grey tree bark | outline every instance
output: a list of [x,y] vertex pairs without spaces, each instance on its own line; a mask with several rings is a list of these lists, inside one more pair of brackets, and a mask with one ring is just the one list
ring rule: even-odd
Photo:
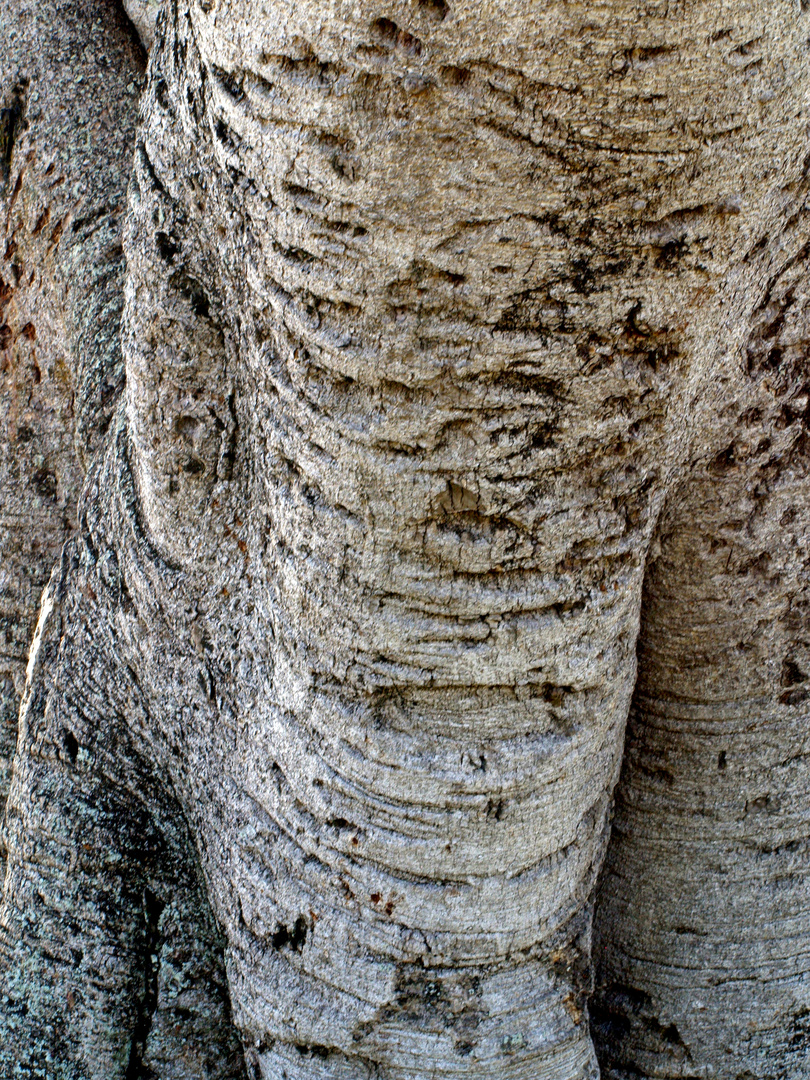
[[[57,445],[67,508],[87,468],[75,530],[46,589],[28,666],[4,829],[8,860],[0,919],[0,1076],[129,1079],[137,1077],[448,1078],[583,1080],[603,1077],[762,1080],[810,1077],[807,716],[807,489],[808,15],[789,0],[519,4],[514,0],[252,0],[167,0],[157,25],[137,134],[131,135],[138,78],[134,44],[104,0],[52,0],[6,12],[4,205],[14,306],[6,317],[4,501]],[[31,586],[6,586],[16,643],[8,679],[18,679],[34,592],[72,522],[64,512],[43,543]],[[23,564],[23,542],[55,517],[30,500],[3,504],[3,567]],[[20,440],[15,401],[34,343],[49,360],[28,395],[31,435]],[[71,224],[82,183],[109,231],[110,253]],[[57,79],[104,20],[105,63],[89,52],[70,89]],[[113,243],[134,139],[123,267]],[[77,110],[121,109],[107,127],[65,119],[65,99]],[[150,5],[126,1],[148,45]],[[70,165],[49,171],[52,140]],[[120,345],[127,385],[116,403]],[[611,803],[624,756],[610,847]]]
[[2,262],[0,269],[0,345],[2,349],[2,441],[0,445],[0,549],[2,553],[2,652],[0,656],[0,799],[5,800],[27,657],[42,592],[66,538],[75,530],[75,512],[84,468],[100,443],[123,383],[119,328],[123,285],[122,219],[125,210],[127,164],[134,138],[137,95],[142,87],[144,56],[121,14],[109,4],[24,3],[15,1],[0,12],[2,92],[0,123],[0,191],[3,211]]

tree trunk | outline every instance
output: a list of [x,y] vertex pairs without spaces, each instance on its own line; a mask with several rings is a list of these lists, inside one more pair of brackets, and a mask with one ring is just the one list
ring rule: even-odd
[[[786,1076],[802,1069],[803,957],[810,941],[801,833],[807,818],[802,749],[804,509],[798,480],[805,429],[802,374],[802,291],[791,279],[805,263],[807,18],[786,2],[646,5],[614,0],[578,8],[489,0],[332,3],[169,0],[158,26],[137,141],[126,238],[125,395],[82,495],[79,531],[48,591],[31,660],[7,821],[9,861],[0,924],[0,970],[5,998],[0,1059],[8,1074],[37,1049],[31,1076],[101,1077],[236,1075],[227,992],[218,974],[221,932],[231,1006],[252,1076],[293,1080],[426,1077],[580,1080],[599,1076],[588,1025],[592,907],[633,690],[645,574],[641,666],[614,849],[600,895],[595,1026],[607,1076]],[[166,1013],[181,956],[188,1004]],[[730,1015],[723,970],[749,980]],[[794,504],[795,550],[785,544],[778,524]],[[709,788],[702,750],[722,784]]]
[[647,572],[639,653],[639,672],[596,931],[597,995],[592,1009],[606,1077],[716,1075],[767,1080],[810,1075],[810,952],[807,877],[810,813],[808,763],[808,551],[810,496],[808,492],[807,391],[808,292],[805,250],[810,232],[800,217],[769,240],[775,256],[732,379],[717,398],[723,427],[717,455],[704,455],[673,499],[660,527],[660,553]]
[[0,549],[2,556],[0,675],[0,804],[6,798],[26,662],[40,598],[64,542],[75,528],[76,506],[85,466],[102,439],[123,383],[120,337],[124,259],[121,238],[138,94],[143,84],[143,55],[122,15],[109,3],[13,0],[0,11],[0,248],[0,405],[3,437],[0,441]]
[[[5,804],[27,655],[42,591],[64,542],[76,528],[76,506],[85,470],[101,444],[125,381],[119,342],[124,263],[121,235],[144,56],[124,16],[105,0],[8,4],[0,13],[2,93],[0,183],[3,229],[0,291],[3,437],[0,447],[0,549],[2,553],[4,646],[0,671],[0,804]],[[31,769],[18,758],[18,800],[0,837],[0,874],[5,877],[5,831],[17,829],[27,868],[16,884],[18,907],[6,906],[0,936],[0,963],[3,968],[1,1076],[111,1076],[151,1067],[164,1080],[202,1075],[229,1077],[241,1074],[222,966],[221,943],[195,871],[168,864],[189,861],[190,840],[171,826],[173,849],[160,882],[145,875],[140,849],[155,827],[133,827],[129,840],[139,851],[125,856],[84,805],[76,789],[45,764]],[[57,574],[43,604],[42,639],[32,659],[20,750],[23,759],[41,708],[62,684],[51,668],[69,668],[78,688],[98,655],[115,667],[115,653],[101,654],[99,620],[93,621],[93,644],[70,663],[57,657],[64,575]],[[89,797],[92,808],[123,824],[127,802],[97,783]],[[56,726],[58,753],[74,765],[84,760],[69,726]],[[66,1039],[60,1035],[59,1015],[66,1007],[80,1016]],[[28,926],[42,946],[25,954]],[[140,811],[140,825],[154,817],[156,801]],[[97,929],[100,916],[109,922],[105,937]],[[197,1034],[202,1047],[182,1045]],[[120,983],[117,1004],[110,986]],[[43,834],[45,819],[56,826]]]

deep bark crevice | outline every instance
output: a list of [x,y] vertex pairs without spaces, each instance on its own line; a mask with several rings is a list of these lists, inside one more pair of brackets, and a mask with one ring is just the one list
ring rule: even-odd
[[144,932],[143,951],[143,981],[142,994],[137,1010],[137,1020],[132,1036],[130,1055],[125,1074],[125,1080],[154,1080],[155,1075],[151,1069],[144,1070],[143,1064],[147,1041],[158,1002],[158,981],[162,943],[159,927],[160,921],[165,905],[148,887],[143,895]]

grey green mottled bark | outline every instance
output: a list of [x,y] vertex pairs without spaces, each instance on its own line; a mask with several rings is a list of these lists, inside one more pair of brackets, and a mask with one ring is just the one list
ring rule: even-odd
[[27,655],[41,594],[64,541],[75,527],[75,512],[84,467],[102,438],[123,383],[119,328],[123,279],[122,225],[138,95],[143,85],[143,56],[123,16],[107,3],[14,0],[0,11],[0,392],[0,552],[0,800],[4,802]]
[[[0,922],[0,965],[6,997],[0,1062],[10,1070],[33,1044],[67,1077],[172,1076],[153,1044],[163,1030],[148,943],[162,933],[174,957],[186,902],[197,915],[187,948],[191,985],[208,987],[196,1014],[177,1016],[176,1038],[220,1052],[217,1077],[233,1069],[226,992],[213,977],[221,931],[233,1015],[253,1077],[294,1080],[435,1077],[582,1080],[599,1075],[590,1035],[591,916],[629,712],[632,720],[612,848],[600,891],[593,1026],[605,1076],[620,1077],[808,1077],[804,1026],[810,922],[807,898],[804,661],[806,549],[804,268],[807,262],[808,18],[790,2],[519,4],[516,0],[169,1],[158,26],[137,141],[126,239],[125,398],[83,495],[80,532],[51,588],[32,661],[8,815],[9,863]],[[48,979],[54,940],[82,956],[60,955]]]
[[[3,640],[0,668],[0,800],[4,805],[27,654],[43,586],[73,529],[83,473],[103,440],[124,383],[120,338],[124,262],[121,235],[144,57],[123,15],[107,2],[8,4],[0,14],[0,152],[0,203],[3,233],[0,284],[3,437],[0,441],[0,534]],[[130,1077],[141,1067],[162,1078],[241,1075],[241,1067],[229,1011],[219,935],[200,885],[189,839],[175,823],[163,827],[160,843],[172,853],[146,874],[140,852],[154,843],[154,802],[133,819],[132,796],[114,794],[110,784],[67,785],[52,757],[86,768],[88,759],[69,726],[56,724],[51,745],[40,727],[44,705],[67,685],[51,668],[68,669],[79,694],[107,698],[107,680],[96,686],[93,665],[117,666],[114,654],[100,652],[100,624],[92,628],[93,648],[57,655],[66,578],[63,571],[47,596],[33,676],[23,714],[20,753],[32,752],[40,764],[17,766],[17,786],[0,845],[0,873],[5,877],[5,834],[16,834],[27,868],[16,884],[17,918],[8,907],[0,933],[0,962],[9,975],[0,998],[0,1076],[112,1075],[122,1061]],[[81,1018],[75,1039],[59,1034],[58,1012],[65,1007]],[[44,835],[33,823],[44,805],[54,827]],[[44,953],[23,954],[30,932],[43,942]],[[59,1005],[43,987],[60,985]]]

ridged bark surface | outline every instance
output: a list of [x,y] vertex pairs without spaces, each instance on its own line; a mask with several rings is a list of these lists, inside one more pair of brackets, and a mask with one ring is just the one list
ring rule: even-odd
[[[660,526],[659,550],[647,573],[639,651],[639,677],[632,708],[609,856],[603,878],[595,944],[598,992],[592,1007],[606,1078],[724,1076],[734,1080],[790,1080],[810,1073],[810,951],[807,874],[810,821],[808,758],[808,650],[810,495],[808,487],[807,396],[808,304],[806,250],[810,232],[803,212],[767,240],[773,253],[769,276],[761,289],[734,377],[717,401],[718,454],[703,457],[673,496]],[[795,194],[803,202],[808,184],[801,182]]]
[[[68,553],[45,598],[40,633],[29,668],[29,691],[23,712],[15,791],[0,841],[0,876],[5,877],[5,836],[15,836],[19,873],[8,877],[0,933],[0,1069],[1,1077],[159,1076],[163,1079],[240,1076],[243,1066],[231,1020],[219,933],[200,885],[191,840],[158,798],[121,788],[117,743],[108,747],[110,774],[75,780],[89,759],[72,734],[78,720],[100,730],[121,689],[115,645],[105,649],[104,613],[86,617],[86,628],[59,650],[72,555]],[[42,593],[63,545],[76,529],[76,509],[85,471],[100,448],[125,382],[119,337],[124,275],[122,232],[139,94],[143,88],[145,56],[122,12],[106,0],[15,2],[0,10],[0,375],[0,558],[0,618],[0,804],[5,808],[28,652]],[[66,624],[82,619],[82,602],[96,595],[85,577]],[[59,1019],[64,1010],[75,1017],[67,1031]],[[48,700],[49,735],[41,725]],[[67,725],[57,720],[69,709],[73,718]]]
[[[216,982],[217,935],[202,893],[223,936],[232,1010],[254,1078],[590,1080],[599,1074],[588,1025],[592,906],[634,686],[641,609],[641,666],[614,849],[601,891],[596,1026],[606,1071],[616,1077],[757,1077],[807,1074],[799,1039],[810,928],[802,845],[802,608],[789,621],[784,604],[802,590],[804,402],[800,272],[806,261],[807,17],[788,2],[527,4],[511,0],[169,2],[159,23],[137,142],[126,241],[125,398],[85,492],[79,541],[66,553],[32,661],[7,827],[9,848],[0,955],[7,1004],[0,1061],[14,1068],[36,1037],[66,1078],[162,1075],[150,1015],[162,991],[146,957],[174,954],[184,902],[195,911],[188,976],[202,1003],[178,1016],[174,1038],[219,1056],[210,1074],[230,1076],[227,994]],[[707,971],[690,890],[715,902],[706,941],[716,971],[755,973],[729,1013],[729,987]],[[41,977],[54,940],[80,951]],[[672,758],[662,781],[635,764],[661,752]]]
[[108,3],[13,0],[0,10],[0,405],[0,802],[5,803],[28,652],[42,592],[66,539],[75,528],[76,505],[86,463],[98,445],[124,381],[119,339],[124,264],[121,237],[138,96],[143,84],[143,57],[122,14]]

